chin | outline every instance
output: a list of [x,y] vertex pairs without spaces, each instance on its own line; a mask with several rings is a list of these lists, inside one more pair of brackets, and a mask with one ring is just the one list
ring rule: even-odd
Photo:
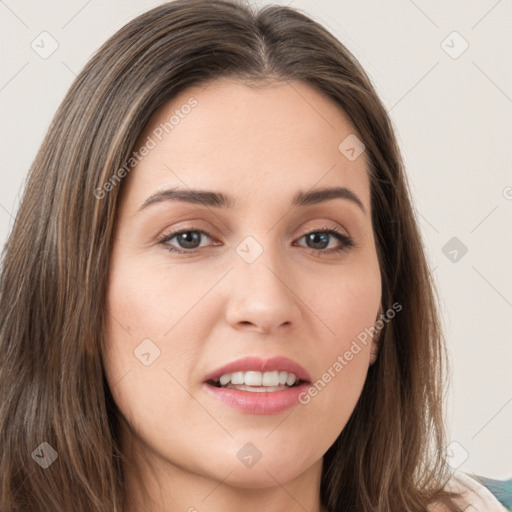
[[264,465],[261,459],[256,465],[251,468],[235,468],[229,476],[223,482],[233,487],[252,489],[261,489],[273,487],[279,484],[284,485],[293,480],[308,469],[307,467],[299,468],[292,462],[293,467],[286,468],[277,466],[271,462]]
[[[287,441],[280,440],[279,447],[269,442],[259,444],[256,439],[254,445],[249,442],[243,445],[237,444],[236,450],[217,454],[211,457],[211,465],[209,469],[214,468],[215,473],[214,478],[231,486],[241,488],[262,488],[275,487],[278,483],[283,485],[295,479],[308,470],[317,462],[321,464],[322,455],[315,457],[305,453],[303,447],[298,446],[296,451],[282,450]],[[260,445],[260,450],[256,449],[256,444]],[[204,463],[205,458],[200,458]]]

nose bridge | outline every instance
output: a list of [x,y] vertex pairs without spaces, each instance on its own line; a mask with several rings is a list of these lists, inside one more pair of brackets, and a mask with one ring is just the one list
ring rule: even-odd
[[237,245],[234,261],[234,268],[232,274],[232,288],[229,295],[227,311],[227,321],[233,325],[251,324],[259,329],[268,331],[283,325],[291,325],[296,323],[300,314],[300,309],[297,297],[292,291],[294,283],[290,283],[290,273],[278,242],[271,242],[273,236],[260,236],[261,243],[255,236],[248,236]]

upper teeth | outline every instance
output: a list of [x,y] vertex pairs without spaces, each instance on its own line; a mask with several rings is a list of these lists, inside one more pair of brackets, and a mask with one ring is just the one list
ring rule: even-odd
[[254,386],[265,386],[274,387],[280,385],[286,385],[291,386],[296,382],[297,378],[294,374],[283,371],[260,372],[256,371],[248,371],[246,372],[236,372],[229,374],[225,374],[220,377],[220,385],[224,386],[231,382],[231,384]]

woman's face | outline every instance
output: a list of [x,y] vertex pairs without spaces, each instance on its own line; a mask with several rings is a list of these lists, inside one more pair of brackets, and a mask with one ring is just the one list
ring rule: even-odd
[[[377,320],[381,296],[381,280],[371,220],[370,190],[365,153],[354,138],[355,131],[346,115],[330,100],[302,82],[285,82],[252,89],[238,82],[223,80],[186,90],[156,112],[138,143],[140,162],[125,179],[109,275],[107,340],[104,359],[109,386],[122,415],[125,442],[142,450],[156,468],[186,472],[243,487],[264,487],[289,482],[310,470],[320,471],[322,457],[343,429],[361,393],[371,359],[371,345],[353,341]],[[200,203],[191,191],[205,193]],[[339,189],[331,194],[314,194],[327,189]],[[317,380],[316,393],[307,391]]]

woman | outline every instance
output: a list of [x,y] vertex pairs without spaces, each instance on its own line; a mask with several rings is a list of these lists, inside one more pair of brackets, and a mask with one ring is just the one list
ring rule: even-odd
[[[346,48],[323,28],[296,10],[273,6],[254,13],[249,7],[229,1],[179,0],[149,11],[126,25],[100,49],[77,78],[58,111],[34,163],[4,257],[1,284],[1,381],[5,396],[0,415],[2,479],[0,508],[5,511],[71,510],[131,512],[180,510],[395,511],[453,510],[471,505],[443,458],[445,442],[442,420],[443,346],[434,291],[412,209],[398,149],[388,117],[366,74]],[[492,496],[489,510],[502,510]]]

